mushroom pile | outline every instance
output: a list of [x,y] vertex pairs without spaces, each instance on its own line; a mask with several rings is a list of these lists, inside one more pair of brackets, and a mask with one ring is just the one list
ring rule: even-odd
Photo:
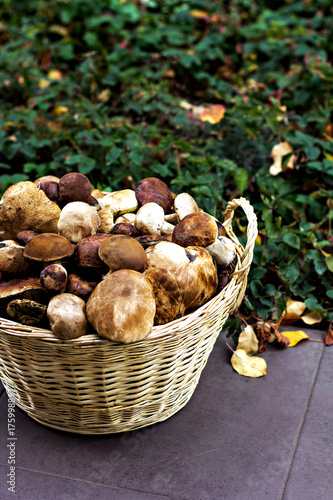
[[236,261],[236,248],[220,222],[200,209],[193,197],[186,193],[174,194],[162,180],[152,177],[141,180],[134,188],[108,192],[93,189],[88,178],[83,174],[71,172],[60,178],[50,175],[31,181],[18,182],[7,189],[0,200],[0,315],[26,325],[34,325],[50,328],[55,336],[63,340],[78,338],[91,330],[112,341],[124,343],[139,341],[148,336],[154,325],[162,325],[188,314],[208,301],[225,286]]

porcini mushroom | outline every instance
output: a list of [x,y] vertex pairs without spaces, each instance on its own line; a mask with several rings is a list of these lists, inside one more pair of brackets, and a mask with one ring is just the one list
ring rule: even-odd
[[199,213],[193,213],[186,216],[175,226],[172,237],[172,241],[184,247],[191,246],[197,246],[206,247],[215,241],[218,233],[218,229],[214,218],[208,214],[201,212]]
[[18,232],[25,230],[32,230],[38,232],[49,232],[58,233],[57,225],[61,210],[59,206],[50,200],[43,191],[39,190],[33,182],[27,181],[21,181],[9,187],[4,193],[0,202],[0,240],[15,239]]
[[40,324],[46,316],[47,305],[28,299],[16,299],[9,302],[7,306],[6,311],[9,317],[18,322],[24,325],[29,325],[31,326]]
[[153,202],[161,206],[165,214],[169,213],[173,204],[173,197],[171,191],[165,183],[159,179],[154,177],[150,177],[142,180],[136,185],[135,190],[135,194],[137,199],[142,206],[148,203]]
[[187,309],[199,307],[212,297],[216,290],[218,281],[216,269],[212,258],[206,249],[199,247],[189,247],[185,248],[171,242],[160,242],[146,250],[148,261],[148,267],[144,274],[152,284],[154,291],[156,303],[156,309],[155,324],[164,324],[177,318],[182,317]]
[[51,263],[60,263],[64,259],[70,258],[74,252],[74,246],[63,236],[52,233],[41,233],[31,238],[24,248],[23,255],[28,259],[48,265]]
[[134,212],[138,207],[138,202],[134,191],[130,189],[123,189],[125,190],[115,191],[107,194],[101,198],[98,199],[101,208],[108,208],[113,214],[115,218],[119,216],[128,212]]
[[76,172],[70,172],[61,177],[59,181],[59,203],[62,207],[69,203],[74,202],[82,202],[89,203],[90,198],[92,189],[91,184],[88,178],[84,175],[80,173]]
[[214,242],[206,247],[206,248],[212,256],[215,261],[217,265],[224,269],[228,267],[236,258],[236,248],[234,244],[231,239],[223,236],[218,236]]
[[88,319],[99,335],[106,338],[117,342],[126,343],[136,342],[145,338],[152,330],[156,308],[152,286],[148,280],[142,274],[130,269],[121,269],[111,274],[98,284],[92,293],[88,300],[86,310]]
[[169,223],[164,220],[164,211],[162,207],[158,204],[154,202],[150,202],[145,204],[138,210],[136,214],[135,225],[141,233],[143,235],[149,235],[156,234],[161,235],[172,234],[174,230],[175,226]]
[[57,294],[65,292],[67,281],[67,271],[63,265],[59,264],[50,264],[43,269],[40,274],[40,280],[42,288],[47,292],[53,294]]
[[50,301],[47,308],[47,317],[49,321],[50,327],[55,336],[63,340],[68,340],[78,338],[86,333],[88,324],[85,312],[86,308],[86,304],[83,299],[75,295],[68,293],[62,293],[53,297]]
[[16,241],[12,240],[5,240],[0,243],[0,271],[12,277],[18,278],[27,276],[31,270],[31,263],[24,256],[24,246],[19,245]]
[[186,216],[195,213],[199,213],[200,209],[193,197],[187,193],[179,193],[174,200],[174,208],[179,220],[182,220]]
[[76,201],[66,204],[62,211],[61,211],[58,223],[58,230],[59,234],[67,238],[71,242],[75,244],[79,242],[82,238],[96,234],[100,224],[100,218],[95,207],[91,206],[84,202]]
[[135,239],[129,236],[120,234],[118,235],[112,235],[101,243],[98,253],[102,261],[106,263],[112,273],[120,269],[131,269],[140,272],[144,272],[147,267],[147,255],[141,244]]

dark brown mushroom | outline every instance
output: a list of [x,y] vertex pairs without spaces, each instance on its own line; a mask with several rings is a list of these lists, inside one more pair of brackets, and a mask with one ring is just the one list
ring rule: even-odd
[[135,238],[145,249],[161,241],[167,241],[167,238],[163,236],[156,234],[152,234],[154,235],[143,235]]
[[16,236],[16,240],[22,245],[26,245],[30,239],[40,233],[37,233],[39,232],[28,230],[24,230],[19,232],[18,232]]
[[44,181],[39,183],[37,187],[44,192],[49,199],[53,202],[59,204],[59,183],[54,181],[48,180],[49,181]]
[[97,285],[98,283],[97,281],[93,282],[84,280],[82,277],[75,273],[69,273],[67,280],[67,287],[66,292],[76,295],[80,297],[85,300],[89,297],[91,293]]
[[91,197],[91,193],[92,189],[91,184],[88,178],[84,175],[80,173],[74,172],[69,173],[60,178],[59,185],[59,202],[60,206],[64,206],[68,203],[76,201],[80,201],[88,203]]
[[27,299],[16,299],[9,302],[7,306],[6,311],[9,317],[14,320],[22,324],[31,326],[40,324],[46,317],[47,306],[33,300]]
[[45,300],[45,293],[41,286],[40,281],[38,277],[30,277],[28,278],[14,279],[7,281],[2,281],[0,284],[0,310],[4,310],[10,301],[16,299],[22,299],[24,298],[34,300],[43,303]]
[[159,179],[154,177],[150,177],[142,180],[136,185],[135,192],[138,202],[142,205],[150,202],[154,202],[161,206],[166,214],[170,212],[171,208],[173,205],[173,197],[171,191],[165,183]]
[[113,227],[110,232],[110,234],[121,234],[133,237],[137,237],[141,234],[137,227],[134,225],[130,223],[116,223]]
[[40,280],[42,288],[47,292],[52,294],[56,294],[64,292],[66,288],[67,280],[67,272],[65,268],[60,264],[50,264],[43,269],[40,274]]
[[76,245],[74,253],[77,265],[81,267],[98,268],[106,268],[106,266],[102,259],[100,258],[98,253],[100,246],[104,240],[109,238],[112,236],[109,234],[103,233],[99,233],[94,235],[83,238]]

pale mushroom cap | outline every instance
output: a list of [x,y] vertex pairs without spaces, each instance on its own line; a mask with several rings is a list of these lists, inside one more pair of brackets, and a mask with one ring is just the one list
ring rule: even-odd
[[61,210],[59,206],[50,200],[43,191],[38,189],[35,183],[28,181],[23,181],[12,185],[5,191],[0,202],[0,240],[14,239],[18,232],[25,230],[32,230],[38,232],[46,232],[58,233],[57,225]]
[[236,248],[232,240],[226,237],[221,236],[216,239],[214,243],[206,247],[209,252],[217,264],[218,265],[226,269],[234,260],[236,256]]
[[138,211],[136,215],[135,224],[138,229],[143,235],[156,234],[161,234],[162,227],[164,223],[164,211],[161,206],[154,202],[150,202],[143,205]]
[[15,277],[20,277],[27,276],[30,270],[31,264],[23,255],[24,250],[24,246],[20,245],[13,240],[5,240],[0,243],[0,272],[6,273]]
[[115,223],[115,224],[120,223],[128,223],[135,224],[136,214],[134,213],[126,213],[116,218]]
[[91,206],[84,202],[77,201],[68,203],[61,211],[58,223],[58,230],[59,234],[67,238],[71,243],[78,243],[83,238],[96,234],[100,224],[100,218],[97,210],[95,207]]
[[88,319],[97,332],[103,337],[118,342],[126,343],[135,342],[144,339],[152,330],[156,308],[152,286],[146,278],[141,274],[135,271],[126,269],[122,269],[110,275],[97,285],[90,297],[87,303],[87,315]]
[[135,211],[138,207],[138,203],[137,199],[135,195],[135,191],[130,189],[124,189],[126,190],[115,191],[107,194],[101,198],[97,198],[101,208],[108,208],[113,213],[114,217],[116,217],[126,213]]
[[193,197],[190,194],[186,193],[179,193],[174,200],[174,207],[179,220],[181,220],[186,216],[193,213],[199,213],[200,209]]
[[87,330],[87,320],[85,312],[86,306],[85,301],[78,296],[68,293],[63,293],[53,297],[50,301],[47,308],[47,315],[50,325],[50,327],[55,336],[63,340],[67,340],[77,338],[85,334]]

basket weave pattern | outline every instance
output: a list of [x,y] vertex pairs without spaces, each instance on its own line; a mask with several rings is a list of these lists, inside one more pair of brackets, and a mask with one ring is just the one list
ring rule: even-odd
[[[102,338],[94,333],[69,341],[60,341],[48,330],[26,326],[0,318],[0,378],[5,388],[17,405],[36,421],[53,428],[83,434],[104,434],[133,430],[165,420],[180,410],[190,399],[199,381],[200,376],[216,340],[229,314],[237,310],[243,298],[247,283],[247,277],[252,260],[257,228],[256,216],[247,200],[240,198],[229,203],[225,212],[224,226],[237,248],[237,264],[229,282],[221,292],[193,313],[165,325],[155,326],[147,339],[131,344],[119,344]],[[232,231],[232,221],[234,210],[238,207],[242,207],[248,219],[247,242],[245,250]]]

